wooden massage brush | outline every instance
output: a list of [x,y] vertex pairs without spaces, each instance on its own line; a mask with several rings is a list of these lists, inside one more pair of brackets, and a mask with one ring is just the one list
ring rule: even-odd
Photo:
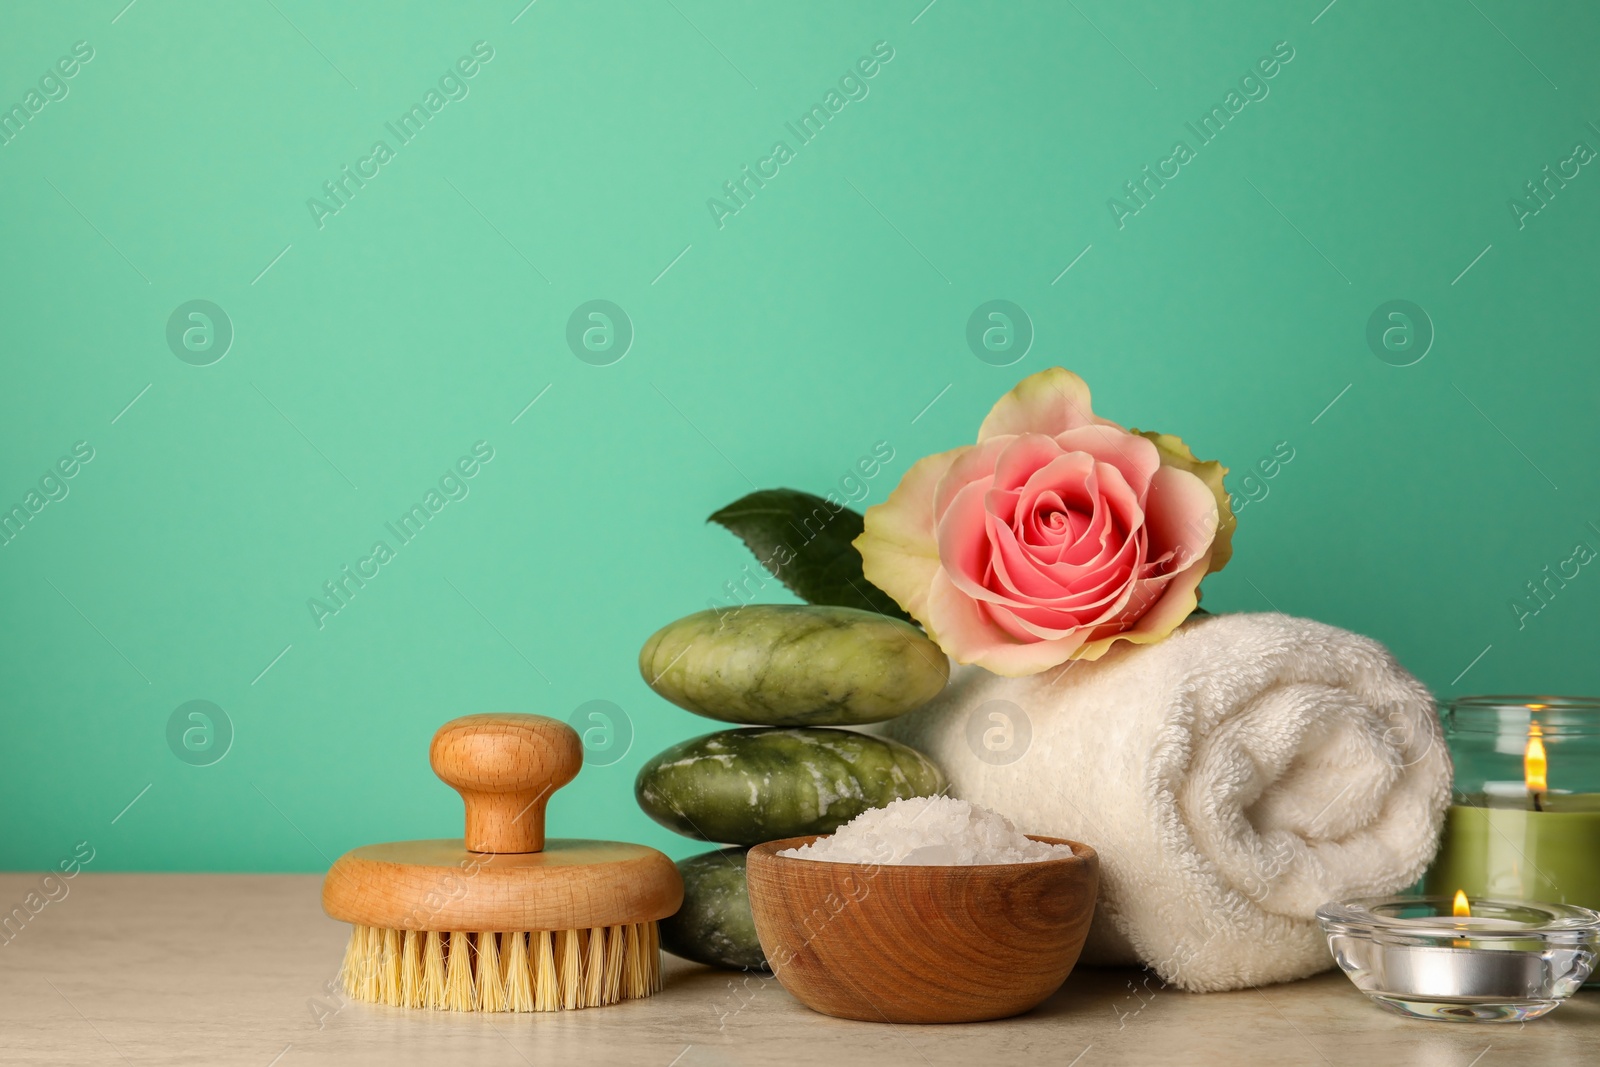
[[660,989],[659,920],[676,912],[683,898],[682,881],[672,861],[654,849],[634,844],[544,838],[545,808],[551,792],[575,778],[583,759],[577,732],[558,720],[527,714],[486,714],[454,719],[436,733],[429,748],[433,772],[461,794],[465,807],[465,838],[375,844],[351,850],[334,863],[323,882],[323,907],[329,916],[354,926],[341,973],[345,990],[356,999],[398,1006],[468,1011],[548,1011],[600,1006],[650,995]]

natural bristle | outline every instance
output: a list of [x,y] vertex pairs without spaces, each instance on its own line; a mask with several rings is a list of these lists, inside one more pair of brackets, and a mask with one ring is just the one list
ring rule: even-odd
[[583,997],[583,1006],[588,1007],[598,1006],[603,1003],[604,977],[605,938],[600,930],[590,930],[587,936],[587,956],[585,967]]
[[[420,1001],[415,1007],[444,1006],[445,982],[443,935],[436,931],[428,931],[425,940],[423,979]],[[352,949],[356,942],[352,937]]]
[[448,940],[448,958],[445,983],[444,1007],[449,1010],[460,1011],[474,1010],[474,979],[471,952],[470,935],[466,933],[450,932]]
[[506,1011],[525,1012],[534,1010],[533,980],[529,967],[526,935],[521,932],[513,932],[505,935],[510,941],[510,947],[504,953],[505,961]]
[[409,930],[404,932],[401,959],[401,974],[400,993],[401,1003],[408,1007],[419,1007],[423,1005],[423,968],[422,935],[417,931]]
[[497,935],[491,931],[476,934],[476,943],[478,951],[478,964],[475,971],[476,983],[476,1008],[480,1011],[500,1012],[506,1010],[505,984],[503,970],[499,961]]
[[380,995],[385,1003],[403,1003],[401,996],[401,932],[393,929],[384,929],[381,934],[380,981]]
[[341,981],[351,998],[394,1006],[461,1011],[555,1011],[598,1006],[649,996],[661,988],[659,933],[655,921],[582,930],[486,932],[403,931],[354,926],[341,972]]
[[530,949],[537,941],[534,964],[535,1011],[546,1011],[561,1010],[561,1000],[558,977],[555,966],[551,931],[530,934]]

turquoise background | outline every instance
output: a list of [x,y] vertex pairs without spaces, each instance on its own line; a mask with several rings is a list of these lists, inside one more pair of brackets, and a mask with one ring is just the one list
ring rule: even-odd
[[[0,22],[0,103],[9,108],[78,40],[95,55],[0,152],[0,353],[0,505],[9,510],[79,440],[95,455],[0,553],[4,627],[0,866],[51,867],[87,838],[99,869],[315,870],[357,843],[459,833],[459,801],[426,767],[427,739],[445,718],[516,709],[566,717],[593,699],[620,706],[636,735],[626,756],[588,769],[551,804],[553,833],[641,840],[681,856],[701,849],[648,822],[631,799],[637,766],[669,743],[714,728],[650,695],[634,664],[653,629],[720,596],[750,557],[704,516],[757,485],[828,491],[878,440],[896,452],[862,506],[878,503],[917,456],[970,441],[990,404],[1026,373],[1061,363],[1090,381],[1100,414],[1177,434],[1242,474],[1286,441],[1294,459],[1248,487],[1232,566],[1205,586],[1212,610],[1285,610],[1375,635],[1437,692],[1594,691],[1598,575],[1585,568],[1520,625],[1512,601],[1583,542],[1600,547],[1596,420],[1600,167],[1586,166],[1520,229],[1508,202],[1581,140],[1600,148],[1599,11],[1572,4],[1311,2],[999,4],[957,0],[765,5],[695,1],[362,4],[110,1],[7,6]],[[495,458],[321,630],[306,604],[480,440]],[[882,40],[894,59],[737,214],[718,227],[706,203]],[[494,58],[323,227],[305,204],[481,40]],[[1295,58],[1121,230],[1107,206],[1282,40]],[[1022,306],[1036,335],[1020,363],[993,367],[967,348],[967,316],[993,298]],[[1395,367],[1367,347],[1368,316],[1392,298],[1420,304],[1437,334],[1421,362]],[[625,308],[636,336],[621,362],[591,366],[567,348],[567,318],[593,298]],[[167,318],[193,298],[224,308],[236,335],[221,361],[194,367],[167,347]],[[222,707],[235,733],[225,759],[192,767],[168,749],[167,719],[191,699]]]

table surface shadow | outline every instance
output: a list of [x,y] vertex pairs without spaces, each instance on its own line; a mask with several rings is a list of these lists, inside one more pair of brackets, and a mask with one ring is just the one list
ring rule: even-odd
[[[0,1062],[36,1064],[236,1064],[283,1067],[311,1064],[602,1064],[683,1067],[713,1065],[994,1064],[1123,1065],[1422,1065],[1426,1067],[1543,1067],[1600,1062],[1600,993],[1583,992],[1547,1018],[1526,1024],[1478,1025],[1409,1021],[1380,1012],[1336,972],[1294,983],[1232,993],[1193,995],[1169,989],[1143,971],[1081,969],[1042,1007],[1010,1021],[944,1026],[907,1026],[841,1021],[810,1012],[768,977],[713,970],[666,957],[665,989],[653,998],[600,1009],[528,1015],[479,1015],[393,1009],[346,1001],[333,984],[349,929],[322,914],[318,876],[83,873],[0,944]],[[0,904],[6,912],[40,892],[39,874],[0,873]]]

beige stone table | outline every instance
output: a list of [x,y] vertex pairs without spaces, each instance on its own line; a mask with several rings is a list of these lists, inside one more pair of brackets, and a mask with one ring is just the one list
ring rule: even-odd
[[[1423,1065],[1427,1067],[1547,1067],[1600,1062],[1600,994],[1585,993],[1534,1024],[1493,1026],[1413,1022],[1374,1009],[1339,973],[1260,990],[1200,996],[1168,990],[1135,971],[1079,971],[1044,1007],[1005,1022],[940,1027],[883,1025],[834,1020],[805,1010],[776,984],[668,960],[665,990],[655,998],[602,1009],[518,1016],[435,1013],[345,1003],[327,990],[337,969],[348,929],[321,914],[316,876],[83,874],[68,883],[68,895],[43,907],[0,948],[0,1064],[235,1064],[288,1067],[310,1064],[635,1065],[654,1067],[749,1064],[899,1065],[1227,1065]],[[38,875],[0,874],[0,910],[9,911],[39,886]]]

